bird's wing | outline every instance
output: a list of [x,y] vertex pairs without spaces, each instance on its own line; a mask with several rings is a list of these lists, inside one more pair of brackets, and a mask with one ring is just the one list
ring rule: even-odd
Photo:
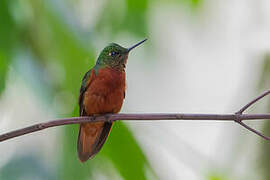
[[[84,162],[99,152],[106,140],[110,131],[112,124],[111,122],[98,122],[94,123],[89,123],[81,124],[80,126],[77,144],[78,156],[82,163],[83,162]],[[84,105],[84,95],[87,90],[91,85],[95,77],[95,70],[91,68],[84,76],[82,82],[79,98],[80,116],[87,116],[87,114]],[[94,130],[96,133],[92,134],[90,133],[89,135],[89,132],[93,132]]]
[[86,114],[83,103],[84,95],[84,94],[88,88],[91,83],[93,79],[93,74],[95,74],[91,72],[95,70],[93,69],[91,69],[87,72],[86,72],[82,80],[81,88],[80,89],[79,102],[80,116],[86,115],[85,112]]

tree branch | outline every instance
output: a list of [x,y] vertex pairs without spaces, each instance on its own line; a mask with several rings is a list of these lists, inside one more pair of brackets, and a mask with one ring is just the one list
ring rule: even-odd
[[252,105],[254,104],[261,99],[269,94],[270,94],[270,90],[269,90],[265,92],[251,101],[242,108],[236,113],[241,114]]
[[[251,101],[242,108],[237,112],[234,114],[241,115],[242,115],[242,113],[252,105],[259,101],[261,99],[269,94],[270,94],[270,90],[269,90],[265,92]],[[250,131],[256,134],[269,141],[270,141],[270,137],[265,136],[265,135],[251,127],[242,122],[242,120],[240,119],[236,119],[236,122]]]
[[36,124],[31,126],[13,131],[0,135],[0,142],[16,137],[31,133],[52,127],[73,124],[89,123],[98,122],[113,122],[119,120],[152,120],[150,121],[159,120],[201,120],[230,121],[234,121],[238,123],[250,131],[264,138],[265,139],[270,141],[270,138],[266,136],[254,129],[243,123],[242,121],[247,120],[259,120],[270,119],[270,114],[242,114],[245,110],[258,101],[262,98],[269,94],[270,94],[270,90],[264,93],[253,100],[246,105],[237,112],[233,114],[196,114],[174,113],[165,114],[167,113],[159,114],[160,113],[145,114],[107,114],[103,116],[76,117],[62,119],[50,121],[43,123]]

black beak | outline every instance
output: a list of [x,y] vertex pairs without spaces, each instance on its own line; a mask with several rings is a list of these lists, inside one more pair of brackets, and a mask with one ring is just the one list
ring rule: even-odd
[[141,44],[147,40],[148,39],[145,39],[143,40],[129,48],[128,47],[128,52],[129,52],[133,49]]

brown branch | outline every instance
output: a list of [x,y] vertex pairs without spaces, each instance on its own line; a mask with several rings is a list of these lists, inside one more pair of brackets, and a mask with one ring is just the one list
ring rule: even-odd
[[240,122],[236,122],[238,123],[242,126],[249,130],[250,131],[251,131],[265,139],[269,141],[270,141],[270,138],[266,136],[260,132],[256,130],[253,128],[252,128],[241,121],[238,121]]
[[264,138],[265,139],[270,141],[270,138],[266,136],[252,128],[248,126],[241,121],[246,120],[259,120],[270,119],[270,114],[242,114],[246,109],[259,100],[270,93],[270,90],[269,90],[253,100],[238,111],[234,114],[185,114],[181,113],[161,114],[156,113],[148,114],[109,114],[102,116],[77,117],[61,119],[37,124],[24,128],[9,132],[5,134],[0,135],[0,142],[16,137],[20,136],[52,127],[66,125],[71,124],[75,124],[99,122],[113,122],[119,120],[152,120],[150,121],[157,120],[204,120],[227,121],[234,121],[238,123],[250,131],[251,131]]
[[154,113],[156,114],[114,114],[102,116],[98,116],[94,117],[93,116],[85,117],[78,117],[68,118],[50,121],[43,123],[36,124],[25,128],[9,132],[5,134],[0,135],[0,142],[16,137],[20,136],[52,127],[65,125],[72,124],[76,124],[92,122],[103,122],[108,121],[113,122],[119,120],[152,120],[150,121],[157,120],[206,120],[229,121],[236,121],[236,122],[244,120],[257,120],[270,119],[270,114],[179,114],[181,113],[173,114],[160,114]]
[[238,111],[237,114],[241,114],[252,105],[256,103],[258,101],[269,94],[270,94],[270,90],[269,90],[265,92],[251,101]]
[[[251,101],[242,108],[237,112],[234,114],[238,115],[242,115],[242,113],[246,110],[252,105],[259,101],[261,99],[269,94],[270,94],[270,90],[269,90],[265,92]],[[236,122],[250,131],[256,134],[269,141],[270,141],[270,137],[268,137],[260,132],[249,126],[244,123],[243,123],[241,119],[236,119]]]

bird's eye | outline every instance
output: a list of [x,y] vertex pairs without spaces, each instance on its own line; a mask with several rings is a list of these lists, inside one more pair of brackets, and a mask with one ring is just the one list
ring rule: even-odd
[[120,53],[113,51],[109,53],[110,56],[114,56]]

